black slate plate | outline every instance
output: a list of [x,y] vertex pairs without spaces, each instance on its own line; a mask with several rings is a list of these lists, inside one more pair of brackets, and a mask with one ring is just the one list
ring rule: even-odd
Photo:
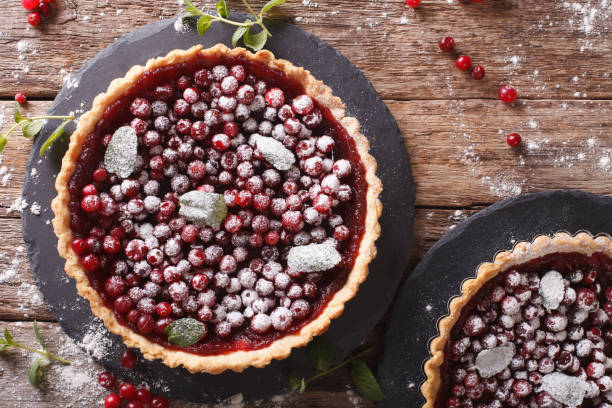
[[383,356],[379,362],[378,377],[387,398],[378,407],[421,407],[424,401],[418,388],[425,379],[422,368],[424,361],[429,358],[428,340],[438,335],[437,322],[443,316],[448,314],[448,302],[451,297],[458,295],[463,281],[474,276],[478,266],[483,262],[492,261],[497,252],[510,249],[519,241],[531,241],[538,235],[566,231],[572,234],[584,230],[596,235],[602,233],[612,234],[612,198],[578,191],[559,190],[526,195],[497,203],[481,211],[459,224],[432,247],[405,283],[393,305],[388,329],[385,336]]
[[[342,358],[361,343],[386,311],[406,266],[412,239],[412,223],[414,208],[414,189],[409,165],[398,128],[392,116],[368,80],[345,58],[323,41],[289,24],[269,22],[273,36],[267,46],[275,55],[311,70],[315,76],[328,84],[347,105],[347,113],[360,119],[364,133],[372,143],[372,152],[380,164],[378,174],[385,186],[382,200],[385,210],[381,220],[383,235],[378,242],[379,256],[371,265],[371,273],[354,300],[349,303],[342,317],[334,321],[325,336],[334,346],[338,358]],[[23,231],[34,276],[47,302],[67,334],[78,342],[82,340],[94,318],[86,301],[77,295],[73,281],[66,278],[63,269],[64,263],[56,251],[57,240],[48,221],[53,217],[49,204],[55,195],[54,180],[61,166],[61,159],[67,147],[68,136],[58,141],[41,161],[38,155],[39,147],[52,130],[48,125],[35,142],[28,162],[23,198],[29,203],[36,202],[42,204],[43,212],[38,217],[25,210],[23,217]],[[202,39],[195,32],[179,33],[173,27],[174,20],[166,20],[146,26],[123,37],[88,62],[67,84],[57,97],[49,112],[56,115],[88,110],[95,95],[105,90],[112,79],[123,76],[132,65],[145,63],[149,58],[163,55],[176,48],[187,48],[199,43],[209,47],[221,41],[229,46],[232,30],[230,26],[215,23]],[[309,366],[304,350],[295,351],[287,360],[273,363],[264,369],[250,368],[241,374],[230,373],[214,376],[203,374],[193,375],[182,369],[170,369],[158,362],[143,362],[133,372],[127,372],[120,367],[118,356],[124,347],[120,338],[106,333],[111,352],[98,358],[105,367],[127,378],[145,380],[156,390],[172,397],[210,403],[240,393],[247,399],[266,397],[287,390],[287,374],[293,369],[306,370]],[[233,15],[242,20],[247,16]]]

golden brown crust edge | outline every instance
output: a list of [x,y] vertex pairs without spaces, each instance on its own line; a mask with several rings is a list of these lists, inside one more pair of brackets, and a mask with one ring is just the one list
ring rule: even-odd
[[509,268],[551,253],[559,253],[576,252],[589,255],[595,252],[603,252],[612,258],[612,242],[610,237],[602,235],[595,237],[585,232],[581,232],[573,236],[567,233],[561,232],[552,236],[544,235],[539,236],[532,242],[520,242],[515,245],[513,250],[501,252],[496,255],[493,263],[484,263],[479,266],[476,276],[463,282],[460,296],[451,299],[449,306],[449,314],[441,319],[438,324],[439,335],[430,342],[430,349],[431,357],[425,362],[424,369],[426,380],[421,386],[421,392],[427,401],[422,408],[433,408],[441,385],[441,367],[444,362],[444,349],[450,337],[451,331],[459,317],[463,308],[486,282]]
[[[306,345],[315,336],[325,331],[332,320],[343,312],[345,303],[355,296],[360,284],[367,277],[369,264],[376,255],[375,242],[381,233],[378,219],[382,212],[382,205],[378,197],[382,190],[382,183],[376,175],[377,163],[369,153],[369,142],[359,131],[359,122],[354,118],[344,116],[345,106],[339,98],[334,96],[331,89],[320,81],[316,80],[310,72],[300,67],[293,66],[289,61],[276,59],[272,53],[264,50],[254,54],[243,48],[229,49],[221,43],[203,51],[201,46],[195,46],[188,50],[177,50],[170,52],[167,56],[149,60],[145,66],[133,66],[123,78],[113,80],[105,93],[100,94],[94,99],[92,109],[80,118],[77,130],[72,134],[68,150],[63,159],[61,171],[56,179],[57,197],[51,202],[55,216],[53,226],[58,239],[58,253],[66,259],[65,272],[75,280],[79,294],[89,300],[93,313],[100,318],[111,332],[122,336],[127,347],[138,347],[147,360],[160,359],[171,368],[182,365],[191,372],[205,372],[217,374],[229,369],[239,373],[250,366],[264,367],[274,359],[285,359],[293,348]],[[285,336],[262,349],[246,351],[236,351],[226,355],[204,356],[168,349],[147,339],[118,323],[112,311],[105,307],[98,293],[91,287],[78,255],[71,249],[72,233],[69,224],[70,215],[68,205],[70,198],[68,183],[73,174],[85,140],[102,116],[106,107],[127,92],[132,84],[147,70],[188,61],[199,52],[218,55],[243,56],[282,71],[288,76],[302,83],[306,92],[331,111],[336,119],[344,126],[355,141],[360,156],[365,168],[368,187],[366,198],[367,207],[364,232],[354,266],[347,278],[346,284],[334,295],[320,315],[302,328],[299,332]]]

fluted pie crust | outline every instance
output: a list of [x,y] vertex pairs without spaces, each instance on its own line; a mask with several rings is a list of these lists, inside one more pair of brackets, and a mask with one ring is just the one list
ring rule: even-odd
[[424,369],[426,380],[421,386],[421,392],[426,401],[422,408],[433,408],[439,395],[442,382],[442,367],[445,361],[444,349],[451,336],[451,331],[461,315],[462,310],[487,282],[512,267],[549,254],[560,253],[578,253],[586,255],[590,255],[596,252],[601,252],[612,258],[612,242],[610,237],[602,235],[595,237],[585,232],[581,232],[574,236],[564,233],[558,233],[552,236],[544,235],[539,236],[532,242],[518,242],[512,250],[498,253],[492,263],[484,263],[479,266],[476,277],[465,281],[461,288],[461,295],[452,299],[449,305],[449,314],[440,320],[438,324],[439,335],[430,342],[430,349],[431,357],[425,362]]
[[[376,175],[377,163],[369,153],[369,142],[359,131],[359,123],[357,119],[345,116],[345,106],[339,98],[333,95],[332,90],[303,68],[294,66],[288,61],[275,58],[273,54],[264,50],[254,54],[243,48],[230,49],[221,44],[206,49],[196,45],[188,50],[174,50],[164,57],[149,60],[145,66],[133,66],[123,78],[113,80],[105,93],[101,93],[94,99],[92,109],[80,117],[78,129],[72,134],[68,150],[63,159],[61,171],[56,180],[57,197],[52,201],[52,208],[55,214],[53,224],[58,240],[58,253],[66,259],[65,272],[75,280],[79,294],[89,300],[93,313],[102,320],[110,331],[121,336],[128,347],[138,347],[147,360],[160,359],[170,367],[183,366],[191,372],[204,372],[215,374],[228,370],[240,372],[250,366],[264,367],[274,359],[285,359],[293,348],[303,346],[327,329],[332,319],[336,318],[343,312],[345,303],[356,295],[360,284],[367,277],[369,264],[376,255],[375,242],[380,234],[379,218],[382,211],[382,205],[378,197],[382,190],[382,183]],[[98,293],[91,285],[79,258],[71,246],[73,236],[69,224],[70,214],[68,205],[70,200],[68,185],[76,167],[85,140],[102,117],[106,107],[124,95],[145,71],[189,61],[199,53],[210,56],[244,57],[284,73],[288,78],[298,81],[304,88],[305,92],[331,111],[353,139],[365,169],[365,178],[367,182],[365,228],[353,266],[344,285],[331,298],[321,313],[295,333],[281,337],[264,348],[246,351],[241,350],[219,355],[198,355],[166,348],[143,337],[117,321],[112,311],[104,305]]]

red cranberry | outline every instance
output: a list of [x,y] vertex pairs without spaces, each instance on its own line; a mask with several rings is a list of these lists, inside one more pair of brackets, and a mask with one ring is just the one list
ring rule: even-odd
[[485,77],[485,70],[481,65],[478,65],[474,66],[471,72],[472,79],[479,80]]
[[125,283],[122,277],[118,276],[110,276],[105,283],[105,292],[109,297],[115,298],[120,295],[121,295],[125,288]]
[[100,205],[100,197],[97,195],[86,195],[81,201],[81,208],[86,212],[91,213],[95,212],[99,209]]
[[29,10],[33,10],[37,8],[39,6],[40,2],[40,0],[21,0],[22,5],[25,9]]
[[111,373],[107,371],[105,371],[100,374],[98,378],[98,383],[105,388],[110,389],[114,387],[116,380],[115,376]]
[[15,94],[14,99],[18,104],[22,105],[26,103],[27,101],[26,95],[22,92],[19,92]]
[[229,136],[223,133],[219,133],[221,134],[216,134],[212,139],[212,144],[215,149],[219,151],[223,151],[227,150],[230,146],[231,142]]
[[593,305],[597,298],[593,290],[586,288],[582,288],[577,291],[577,298],[576,302],[579,307],[584,308],[589,308]]
[[313,201],[313,206],[317,211],[321,213],[325,213],[330,210],[330,209],[332,205],[332,201],[331,197],[325,194],[319,194]]
[[512,386],[512,391],[519,397],[525,397],[531,393],[532,389],[532,387],[530,383],[526,380],[518,379],[520,380],[515,380]]
[[106,170],[102,168],[99,168],[94,171],[92,176],[95,181],[100,182],[100,183],[105,181],[107,176],[107,172]]
[[507,139],[506,140],[508,145],[512,147],[515,147],[519,146],[522,140],[521,136],[517,133],[512,133],[507,135]]
[[78,238],[73,240],[72,244],[72,248],[76,253],[80,255],[84,253],[87,249],[87,245],[85,240],[83,239]]
[[121,313],[126,313],[132,309],[133,303],[132,299],[128,296],[120,296],[115,299],[114,304],[114,309]]
[[152,398],[152,396],[149,390],[145,388],[138,388],[136,391],[136,399],[140,402],[146,403],[150,403]]
[[120,357],[120,361],[123,367],[130,369],[134,368],[138,360],[138,358],[135,352],[131,350],[127,349],[122,352]]
[[500,100],[506,103],[510,103],[514,101],[517,97],[517,93],[516,89],[509,85],[505,85],[500,88],[498,92],[498,96]]
[[100,265],[100,263],[99,259],[96,255],[92,254],[87,254],[82,260],[82,264],[84,268],[88,271],[93,271],[97,270]]
[[151,408],[169,408],[169,403],[167,399],[163,397],[159,396],[154,396],[151,402]]
[[339,241],[343,241],[349,238],[350,232],[348,227],[344,225],[341,225],[334,228],[334,238]]
[[465,55],[460,55],[456,60],[456,66],[458,70],[464,71],[468,70],[472,65],[472,61],[470,57]]
[[137,401],[130,401],[126,404],[126,408],[145,408],[143,404]]
[[454,40],[452,37],[448,36],[447,37],[443,37],[439,42],[439,47],[442,51],[447,52],[451,52],[454,48]]
[[421,0],[406,0],[406,5],[409,7],[414,8],[418,6],[421,2]]
[[33,26],[37,26],[39,25],[41,20],[41,16],[40,13],[36,12],[32,12],[34,13],[30,13],[27,18],[28,23]]
[[151,105],[147,99],[143,98],[135,98],[132,103],[130,107],[130,112],[135,116],[142,119],[147,119],[151,115],[152,111]]
[[107,408],[120,408],[122,403],[121,398],[119,395],[113,393],[107,396],[104,402],[104,407]]
[[139,318],[137,322],[137,327],[140,332],[146,334],[152,332],[154,328],[155,322],[152,316],[148,314],[144,314],[139,317]]
[[136,398],[136,391],[134,386],[130,383],[123,383],[119,388],[118,392],[120,397],[124,400],[130,401]]
[[191,79],[188,76],[184,75],[177,80],[177,86],[180,90],[184,90],[188,88],[189,87],[191,83]]
[[240,206],[241,207],[247,207],[251,205],[253,197],[253,195],[250,191],[246,190],[241,190],[236,197],[235,201],[236,205]]

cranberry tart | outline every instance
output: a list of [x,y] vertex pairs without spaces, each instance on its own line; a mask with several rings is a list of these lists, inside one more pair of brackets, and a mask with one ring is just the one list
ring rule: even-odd
[[122,336],[128,347],[139,347],[147,359],[160,359],[170,367],[182,365],[192,372],[220,373],[225,370],[241,371],[250,366],[263,367],[273,359],[286,358],[294,347],[302,346],[327,329],[331,319],[338,317],[368,274],[368,265],[376,254],[375,241],[381,232],[378,221],[382,208],[378,197],[382,189],[367,139],[359,133],[358,120],[344,116],[344,103],[307,71],[262,50],[254,54],[244,49],[219,45],[203,50],[200,45],[185,51],[178,50],[130,69],[125,78],[113,80],[106,92],[95,97],[92,109],[81,117],[56,181],[58,196],[53,200],[54,226],[67,274],[75,279],[80,294],[89,300],[94,314],[102,319],[109,330]]
[[430,342],[431,357],[423,366],[428,379],[420,388],[427,401],[424,407],[455,407],[486,408],[509,407],[612,407],[612,263],[612,242],[608,236],[593,237],[585,232],[572,236],[563,232],[551,236],[540,236],[530,243],[520,241],[512,251],[500,252],[493,262],[480,265],[476,278],[463,282],[461,296],[452,299],[449,306],[450,314],[439,321],[439,335]]

